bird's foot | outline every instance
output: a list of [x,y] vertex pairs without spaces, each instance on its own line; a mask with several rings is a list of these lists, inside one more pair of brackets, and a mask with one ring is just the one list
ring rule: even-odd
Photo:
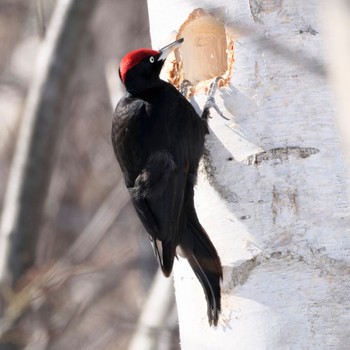
[[219,86],[219,83],[223,78],[219,76],[215,78],[215,79],[211,84],[209,88],[208,95],[206,102],[203,109],[202,116],[200,116],[204,119],[208,119],[210,116],[210,111],[209,113],[210,108],[214,108],[215,111],[223,118],[227,120],[229,120],[221,111],[217,105],[215,99],[215,94]]
[[179,87],[179,90],[182,95],[183,95],[186,99],[188,95],[188,91],[192,86],[193,88],[193,85],[188,79],[184,79],[181,83]]

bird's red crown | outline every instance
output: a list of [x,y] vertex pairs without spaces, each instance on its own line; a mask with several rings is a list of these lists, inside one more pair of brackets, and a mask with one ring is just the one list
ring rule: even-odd
[[127,72],[145,58],[150,56],[159,54],[159,52],[151,49],[150,49],[143,48],[132,51],[125,55],[120,64],[120,75],[123,82],[125,82],[125,77]]

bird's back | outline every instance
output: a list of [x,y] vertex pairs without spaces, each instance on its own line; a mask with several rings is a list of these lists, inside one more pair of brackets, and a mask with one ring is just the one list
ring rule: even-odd
[[153,92],[140,97],[133,96],[129,94],[120,100],[115,111],[112,130],[112,140],[115,152],[123,172],[130,172],[127,181],[127,186],[131,186],[144,166],[147,159],[154,151],[166,150],[171,154],[178,166],[184,164],[190,168],[188,173],[196,173],[198,164],[204,150],[204,138],[207,131],[207,125],[198,115],[191,104],[171,85],[164,82],[155,95]]

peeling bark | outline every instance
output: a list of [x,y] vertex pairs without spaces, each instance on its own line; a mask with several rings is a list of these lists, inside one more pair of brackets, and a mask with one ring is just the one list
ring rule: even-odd
[[244,160],[244,164],[258,166],[264,161],[277,160],[280,162],[289,161],[289,159],[293,157],[298,158],[303,158],[301,159],[307,158],[314,154],[316,154],[320,151],[318,149],[310,147],[286,147],[282,148],[282,147],[271,149],[266,151],[262,151],[255,154],[251,155]]

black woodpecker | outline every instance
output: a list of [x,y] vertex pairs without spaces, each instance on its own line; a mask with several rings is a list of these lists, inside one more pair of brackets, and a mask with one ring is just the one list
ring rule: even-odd
[[221,298],[220,281],[222,277],[222,266],[216,250],[198,219],[194,205],[194,187],[199,163],[204,151],[205,136],[208,132],[207,119],[209,112],[205,110],[201,118],[193,107],[179,91],[169,83],[161,80],[159,76],[167,54],[184,40],[180,39],[158,51],[150,49],[139,49],[128,53],[120,62],[119,75],[128,93],[117,103],[112,126],[112,141],[115,154],[120,166],[135,209],[148,234],[163,273],[167,277],[171,274],[175,257],[178,253],[187,259],[204,290],[207,302],[207,310],[209,325],[217,325],[221,307]]

